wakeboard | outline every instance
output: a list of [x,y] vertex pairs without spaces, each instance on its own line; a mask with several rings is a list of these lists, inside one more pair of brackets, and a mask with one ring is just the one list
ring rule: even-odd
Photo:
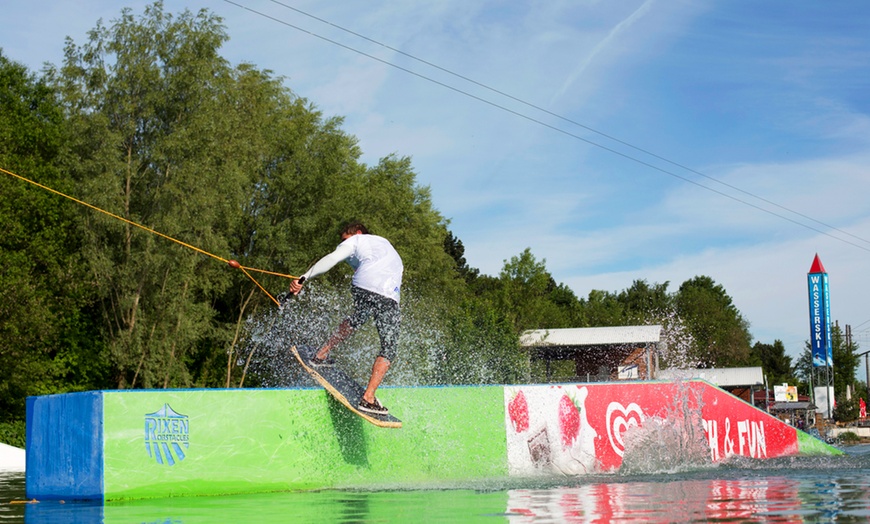
[[359,410],[358,405],[366,389],[355,381],[342,370],[336,366],[314,368],[309,365],[310,360],[314,355],[317,349],[309,346],[292,346],[291,352],[306,371],[337,400],[352,412],[376,426],[388,428],[402,428],[402,422],[390,414],[380,415]]

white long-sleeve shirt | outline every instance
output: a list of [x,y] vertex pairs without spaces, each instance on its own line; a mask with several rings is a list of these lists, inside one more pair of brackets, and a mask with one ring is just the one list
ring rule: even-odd
[[355,234],[346,239],[331,253],[323,257],[310,268],[303,276],[308,279],[326,272],[342,261],[346,261],[355,270],[352,281],[353,285],[381,295],[399,302],[400,293],[403,271],[403,264],[401,258],[389,241],[380,236],[368,234]]

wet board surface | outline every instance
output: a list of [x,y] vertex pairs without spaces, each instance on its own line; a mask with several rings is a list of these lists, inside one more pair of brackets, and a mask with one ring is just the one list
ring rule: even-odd
[[379,415],[358,410],[358,404],[366,389],[337,367],[323,367],[315,369],[309,366],[309,360],[314,355],[316,348],[305,346],[291,347],[291,352],[306,371],[337,400],[351,411],[376,426],[388,428],[402,428],[402,422],[390,414]]

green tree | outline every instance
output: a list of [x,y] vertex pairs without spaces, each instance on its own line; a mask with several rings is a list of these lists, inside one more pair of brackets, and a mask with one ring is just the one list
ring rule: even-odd
[[696,276],[681,285],[675,297],[676,311],[686,324],[695,344],[692,355],[702,365],[714,367],[731,367],[747,365],[751,361],[750,352],[750,335],[748,325],[722,286],[714,282],[712,278],[705,276]]
[[[0,353],[0,408],[20,412],[24,394],[105,385],[109,376],[116,387],[146,387],[232,385],[242,382],[238,347],[246,337],[244,319],[261,315],[271,303],[251,280],[206,256],[134,227],[139,223],[209,252],[240,260],[244,265],[297,274],[336,245],[338,226],[349,219],[361,219],[376,233],[390,238],[405,259],[409,315],[444,323],[449,347],[439,354],[449,362],[441,372],[436,365],[424,373],[425,381],[514,381],[528,375],[515,340],[525,329],[620,325],[655,321],[671,310],[688,325],[698,358],[706,365],[737,365],[749,360],[748,327],[723,288],[707,277],[695,277],[670,296],[667,285],[638,280],[621,293],[593,290],[581,301],[568,286],[557,283],[529,248],[506,262],[498,277],[481,275],[464,260],[464,247],[432,204],[429,187],[419,187],[410,158],[392,154],[371,167],[361,164],[357,140],[342,131],[340,117],[325,118],[315,106],[283,86],[284,81],[247,63],[232,68],[218,52],[228,37],[221,19],[205,10],[171,15],[156,1],[138,19],[127,8],[108,27],[99,22],[81,47],[67,40],[62,68],[48,70],[45,81],[37,81],[1,56],[0,160],[115,214],[115,218],[57,203],[57,198],[6,178],[0,212],[8,231],[0,243],[4,272],[0,277],[0,332],[9,343]],[[347,270],[328,274],[316,283],[325,287],[346,286]],[[265,287],[280,290],[287,282],[275,276],[262,276]],[[834,352],[836,361],[847,362],[850,354]],[[485,365],[463,375],[475,362]],[[852,384],[854,376],[838,379]]]
[[752,358],[761,366],[769,384],[776,385],[787,383],[796,385],[797,381],[793,371],[792,358],[785,354],[785,348],[781,340],[776,339],[773,344],[765,344],[757,341],[752,347]]
[[562,318],[561,323],[561,327],[567,328],[584,326],[583,313],[581,302],[571,288],[564,284],[557,284],[552,279],[548,299],[559,309]]
[[580,306],[583,326],[592,327],[599,326],[603,327],[624,325],[626,317],[625,305],[619,299],[618,294],[600,290],[591,290],[585,300],[581,301]]
[[844,394],[837,396],[836,404],[832,412],[832,416],[835,421],[843,423],[852,422],[859,418],[860,408],[858,401],[854,398],[849,398]]
[[799,380],[798,384],[799,388],[806,388],[810,395],[812,395],[811,386],[816,386],[813,376],[814,370],[811,351],[810,348],[809,343],[807,342],[804,350],[795,362],[792,371],[793,375]]
[[[857,344],[848,344],[839,325],[835,323],[831,329],[831,342],[833,362],[833,384],[835,397],[839,403],[841,396],[845,399],[845,392],[848,387],[854,388],[858,391],[857,396],[862,396],[860,389],[855,388],[860,385],[856,378],[856,373],[860,363]],[[803,352],[794,367],[794,374],[801,379],[803,385],[808,388],[812,385],[814,387],[824,386],[829,379],[828,375],[830,368],[814,366],[811,347],[809,341],[807,341]]]
[[[234,90],[238,106],[244,110],[242,118],[247,142],[245,170],[252,176],[246,193],[242,216],[230,232],[230,253],[243,265],[285,274],[300,275],[312,262],[338,245],[340,225],[348,218],[355,216],[355,209],[348,195],[353,194],[363,168],[356,163],[359,153],[355,139],[341,131],[339,118],[326,119],[306,100],[295,96],[275,79],[248,66],[241,66],[239,76],[239,89]],[[217,304],[222,320],[233,325],[233,337],[228,343],[225,378],[226,386],[242,383],[245,365],[236,358],[239,345],[247,337],[243,324],[246,317],[268,314],[264,309],[275,307],[266,295],[250,280],[235,280]],[[313,286],[337,286],[347,273],[338,270],[314,281]],[[286,289],[286,279],[264,276],[261,280],[262,285],[276,293]],[[237,153],[229,152],[230,157],[239,161]]]
[[482,295],[504,316],[511,320],[518,335],[525,330],[568,327],[566,315],[552,299],[553,295],[558,289],[552,277],[546,269],[546,260],[537,261],[530,249],[526,248],[521,254],[506,261],[499,275],[499,283],[492,291]]
[[469,284],[473,283],[480,274],[478,269],[469,266],[464,256],[465,252],[465,248],[462,242],[459,238],[454,236],[452,232],[448,231],[447,235],[444,240],[444,250],[455,262],[457,275]]
[[227,233],[239,222],[251,182],[243,152],[250,151],[249,136],[238,131],[247,128],[237,101],[238,77],[218,54],[219,47],[227,38],[219,19],[202,10],[197,16],[186,11],[177,17],[164,13],[160,2],[150,5],[138,21],[127,8],[109,29],[98,24],[83,47],[67,42],[64,66],[52,77],[61,92],[73,134],[69,143],[70,167],[85,200],[130,222],[123,222],[86,211],[85,253],[92,280],[97,283],[113,378],[118,387],[153,387],[186,386],[201,383],[190,367],[200,350],[208,353],[226,337],[211,305],[232,283],[227,268],[198,253],[136,229],[131,222],[144,225],[210,253],[228,253]]
[[663,313],[671,310],[673,306],[673,300],[667,289],[669,282],[661,284],[655,283],[651,285],[645,280],[635,280],[630,287],[619,293],[617,299],[623,306],[626,324],[642,324],[660,317]]
[[[88,309],[92,299],[92,289],[80,262],[79,223],[73,206],[59,197],[5,173],[0,175],[0,222],[4,229],[0,239],[0,339],[0,422],[23,420],[26,396],[102,386],[104,382],[101,366],[101,346],[92,340],[94,329]],[[71,187],[58,166],[65,134],[63,114],[55,92],[44,81],[38,80],[22,66],[9,60],[0,51],[0,168],[65,192]]]
[[[554,278],[528,248],[506,262],[498,277],[483,275],[466,263],[463,245],[434,206],[429,188],[419,186],[410,158],[392,154],[371,167],[361,163],[357,139],[342,131],[342,118],[326,117],[283,85],[283,80],[246,63],[232,68],[218,52],[228,37],[221,19],[205,11],[169,15],[157,1],[136,19],[127,8],[109,27],[98,24],[82,47],[68,40],[61,69],[50,68],[41,83],[3,62],[3,79],[11,79],[0,117],[0,158],[117,216],[111,217],[73,206],[51,206],[57,198],[4,180],[13,198],[0,203],[0,214],[10,226],[0,252],[4,265],[0,333],[16,343],[0,352],[0,377],[31,376],[38,392],[95,386],[144,387],[240,385],[258,346],[249,342],[259,336],[245,319],[275,319],[272,301],[252,280],[206,255],[237,259],[246,267],[297,275],[338,243],[338,227],[350,219],[362,220],[375,233],[391,239],[405,260],[404,314],[421,324],[443,327],[431,342],[407,344],[420,383],[517,382],[529,377],[527,355],[518,349],[518,333],[530,329],[659,322],[663,316],[684,320],[697,357],[705,365],[740,365],[750,360],[748,326],[723,288],[707,277],[695,277],[670,295],[667,285],[638,280],[618,294],[593,289],[584,300]],[[326,291],[345,290],[349,269],[334,271],[311,283]],[[23,380],[10,378],[0,384],[10,405],[23,406]],[[282,291],[287,281],[276,275],[262,275],[259,282],[268,290]],[[136,228],[139,223],[204,251],[200,253]],[[324,316],[337,309],[321,303]]]
[[[243,319],[270,305],[269,298],[241,274],[200,254],[134,227],[141,224],[207,252],[235,258],[245,266],[266,268],[275,273],[298,274],[338,243],[338,226],[350,219],[363,220],[373,232],[391,239],[406,261],[406,290],[460,299],[465,287],[454,278],[455,260],[443,249],[447,223],[432,204],[429,188],[419,186],[409,158],[390,155],[371,168],[359,163],[357,140],[340,130],[341,118],[325,118],[309,103],[282,86],[280,81],[246,63],[232,69],[218,52],[227,37],[221,19],[204,11],[171,15],[156,1],[137,19],[128,8],[108,27],[98,24],[82,47],[68,40],[63,67],[49,72],[52,83],[62,95],[65,116],[72,131],[66,147],[67,168],[83,199],[127,222],[85,211],[84,251],[91,280],[96,283],[113,378],[118,387],[154,387],[234,384],[243,380],[236,351],[244,336]],[[318,285],[340,285],[348,272],[336,271],[319,280]],[[281,290],[287,281],[264,275],[263,286]]]
[[444,319],[448,341],[444,348],[444,353],[433,382],[441,384],[470,384],[521,383],[529,380],[529,362],[527,354],[520,349],[514,326],[509,319],[490,306],[487,302],[474,297],[464,300],[459,308],[451,309],[451,314]]

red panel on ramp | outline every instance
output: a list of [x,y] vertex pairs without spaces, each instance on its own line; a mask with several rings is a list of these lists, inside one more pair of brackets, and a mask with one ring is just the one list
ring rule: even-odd
[[505,392],[509,460],[512,474],[534,474],[553,469],[566,474],[575,474],[614,470],[621,466],[625,449],[625,434],[631,427],[641,427],[655,418],[659,424],[680,423],[702,428],[712,461],[717,461],[735,455],[757,458],[768,458],[798,454],[799,448],[796,429],[734,396],[704,381],[682,382],[647,382],[518,386],[507,387]]

